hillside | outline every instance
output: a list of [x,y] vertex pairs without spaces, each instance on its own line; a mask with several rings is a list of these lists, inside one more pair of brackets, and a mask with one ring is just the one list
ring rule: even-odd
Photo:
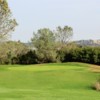
[[83,46],[100,46],[100,39],[98,40],[83,40],[75,41],[76,44]]
[[[75,43],[81,46],[97,46],[95,47],[100,46],[100,39],[98,40],[84,40],[72,41]],[[36,49],[34,48],[33,47],[32,43],[26,43],[24,44],[28,46],[33,49]]]

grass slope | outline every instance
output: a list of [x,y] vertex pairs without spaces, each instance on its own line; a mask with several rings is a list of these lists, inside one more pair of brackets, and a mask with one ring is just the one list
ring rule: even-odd
[[95,73],[90,70],[91,65],[87,64],[79,63],[66,63],[62,64],[49,64],[31,65],[26,65],[28,66],[20,65],[7,65],[9,66],[4,65],[0,65],[0,100],[99,100],[100,98],[100,92],[98,92],[94,90],[91,89],[92,84],[97,80],[100,75],[100,73]]

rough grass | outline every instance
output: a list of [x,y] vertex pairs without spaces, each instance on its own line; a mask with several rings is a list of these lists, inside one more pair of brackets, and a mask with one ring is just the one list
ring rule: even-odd
[[95,65],[91,65],[90,70],[90,71],[95,72],[100,72],[100,66]]
[[100,75],[100,73],[95,73],[91,71],[91,65],[87,64],[79,63],[65,63],[63,64],[48,64],[30,65],[11,65],[5,66],[7,65],[0,66],[0,100],[99,100],[100,98],[100,92],[98,92],[92,89],[92,84],[94,84],[99,77]]

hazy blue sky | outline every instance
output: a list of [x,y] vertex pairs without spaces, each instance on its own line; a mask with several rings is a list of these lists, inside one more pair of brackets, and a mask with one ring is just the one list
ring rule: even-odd
[[12,11],[13,15],[16,19],[19,25],[17,26],[15,31],[13,32],[12,37],[13,40],[20,40],[24,42],[25,42],[29,41],[33,34],[33,31],[38,31],[36,30],[42,28],[46,27],[51,29],[55,29],[59,25],[63,27],[63,26],[67,25],[72,27],[74,31],[74,35],[73,38],[74,40],[87,39],[100,39],[100,0],[8,0],[9,5]]

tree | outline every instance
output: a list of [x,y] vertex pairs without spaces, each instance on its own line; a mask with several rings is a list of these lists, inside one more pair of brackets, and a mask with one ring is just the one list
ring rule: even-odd
[[41,29],[36,32],[38,33],[34,33],[34,37],[32,38],[32,42],[35,48],[36,48],[36,52],[38,56],[39,63],[50,62],[55,62],[56,58],[56,54],[55,43],[55,38],[54,34],[50,29],[46,28],[42,29]]
[[57,43],[58,42],[62,44],[60,45],[65,44],[67,44],[73,35],[73,29],[71,27],[67,26],[65,26],[62,28],[59,26],[58,26],[55,33]]
[[73,29],[72,28],[68,26],[64,26],[63,28],[59,26],[56,28],[56,31],[54,31],[56,41],[57,53],[58,54],[57,57],[58,61],[64,61],[66,53],[66,51],[68,51],[72,44],[70,43],[69,42],[71,38],[73,35]]
[[7,37],[9,32],[14,31],[15,26],[17,25],[16,20],[11,17],[11,12],[8,6],[8,4],[6,0],[0,0],[0,41],[5,40],[3,39]]

